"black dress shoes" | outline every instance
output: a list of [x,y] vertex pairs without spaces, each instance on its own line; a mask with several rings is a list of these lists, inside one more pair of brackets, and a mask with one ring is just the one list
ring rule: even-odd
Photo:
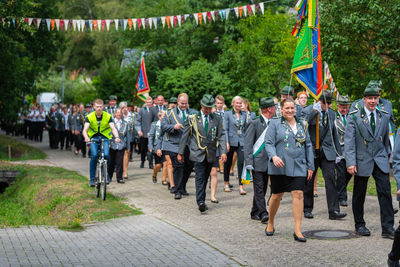
[[298,237],[294,232],[293,234],[294,240],[300,242],[306,242],[307,240],[307,239],[303,237],[303,238]]
[[356,228],[356,233],[361,236],[370,236],[371,234],[370,230],[364,226],[359,226],[361,227]]
[[383,238],[392,239],[393,241],[395,233],[394,230],[390,230],[392,231],[383,231],[381,235],[382,237]]
[[275,231],[274,227],[272,232],[267,231],[267,227],[265,230],[266,237],[267,236],[273,236],[275,232]]
[[310,219],[314,218],[313,214],[311,213],[313,212],[304,212],[304,217]]
[[173,197],[177,200],[182,198],[182,197],[181,193],[177,192],[179,193],[175,193],[175,197]]
[[122,179],[121,180],[117,180],[117,183],[122,183],[122,184],[126,182]]
[[207,210],[208,210],[208,208],[205,203],[200,203],[198,209],[199,207],[199,211],[203,213],[204,212]]
[[251,215],[251,219],[254,220],[260,221],[262,219],[257,215]]
[[340,206],[345,207],[349,206],[348,205],[347,201],[343,200],[339,202]]
[[189,193],[186,191],[185,191],[181,194],[184,196],[189,196]]
[[392,260],[389,258],[388,257],[387,263],[388,267],[399,267],[400,265],[399,266],[399,261]]
[[144,163],[143,161],[140,165],[140,168],[144,168]]
[[170,189],[170,193],[173,194],[174,194],[176,190],[175,187],[171,187]]
[[347,214],[345,213],[341,213],[338,211],[333,211],[335,212],[330,212],[329,215],[329,219],[332,220],[342,219],[342,218],[346,217]]
[[262,216],[261,219],[261,223],[263,224],[267,224],[269,219],[269,215],[267,214],[266,214]]

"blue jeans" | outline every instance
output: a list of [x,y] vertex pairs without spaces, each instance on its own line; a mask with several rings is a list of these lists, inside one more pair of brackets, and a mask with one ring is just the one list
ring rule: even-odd
[[[98,154],[98,146],[101,145],[97,143],[93,143],[91,144],[90,145],[91,156],[90,165],[90,182],[95,182],[96,171]],[[100,138],[104,140],[104,156],[107,161],[108,169],[109,167],[110,162],[109,153],[109,147],[110,141],[106,138],[98,136],[91,139],[96,140],[100,140]]]

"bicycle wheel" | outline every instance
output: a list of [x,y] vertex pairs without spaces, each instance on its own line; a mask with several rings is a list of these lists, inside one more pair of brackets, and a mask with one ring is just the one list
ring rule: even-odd
[[106,195],[107,177],[108,176],[107,169],[107,161],[104,161],[102,165],[102,179],[100,187],[101,195],[101,197],[103,201],[106,200]]
[[102,164],[98,163],[97,170],[97,174],[95,182],[95,193],[96,197],[100,197],[100,180],[102,176],[102,170],[101,165]]

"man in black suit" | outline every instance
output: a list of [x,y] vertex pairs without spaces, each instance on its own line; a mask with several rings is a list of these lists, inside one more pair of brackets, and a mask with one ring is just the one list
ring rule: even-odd
[[303,109],[302,114],[309,125],[308,128],[314,151],[314,162],[315,170],[311,179],[308,181],[304,191],[304,217],[309,219],[313,218],[312,209],[313,211],[314,199],[313,191],[314,181],[318,173],[318,167],[321,168],[325,184],[329,216],[332,220],[344,218],[347,213],[340,213],[339,203],[335,180],[335,162],[337,154],[335,149],[340,147],[338,140],[337,133],[334,127],[334,123],[336,116],[335,112],[331,109],[329,107],[332,101],[332,93],[324,90],[321,95],[318,102]]
[[175,199],[181,199],[183,195],[189,195],[186,189],[186,185],[194,164],[189,158],[189,146],[187,145],[183,152],[184,161],[183,163],[178,161],[178,154],[184,128],[188,120],[188,116],[196,112],[195,110],[188,108],[189,100],[187,93],[182,93],[178,96],[177,107],[168,110],[161,123],[161,127],[164,134],[163,148],[168,154],[171,160],[173,168],[173,176],[175,188],[170,192],[175,194]]
[[273,117],[276,111],[274,99],[271,97],[260,98],[259,106],[261,110],[261,114],[250,122],[245,133],[244,146],[244,151],[245,165],[247,170],[252,170],[253,178],[253,184],[254,192],[252,209],[250,214],[252,219],[261,221],[264,225],[268,222],[269,216],[266,207],[265,195],[267,190],[268,182],[268,177],[267,166],[268,156],[266,150],[264,149],[265,143],[265,134],[271,118]]

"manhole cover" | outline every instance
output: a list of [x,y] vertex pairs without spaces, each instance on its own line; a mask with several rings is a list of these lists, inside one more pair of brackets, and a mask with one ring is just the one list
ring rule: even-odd
[[303,233],[304,236],[308,238],[315,239],[327,240],[344,239],[356,238],[359,237],[354,231],[340,230],[315,230],[311,231],[308,231]]

